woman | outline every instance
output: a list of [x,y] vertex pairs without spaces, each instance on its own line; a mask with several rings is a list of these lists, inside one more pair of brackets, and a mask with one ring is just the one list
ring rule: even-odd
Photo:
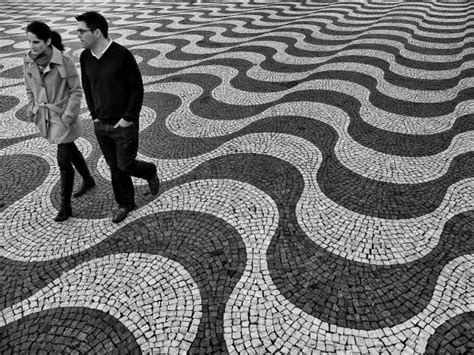
[[27,27],[26,32],[28,41],[30,45],[30,51],[25,55],[23,68],[27,94],[28,106],[27,112],[28,118],[36,124],[42,137],[48,139],[50,143],[57,144],[57,159],[60,171],[61,193],[61,204],[60,209],[54,220],[58,222],[63,221],[72,216],[71,199],[74,181],[74,165],[84,180],[81,187],[73,196],[78,197],[94,186],[95,182],[91,175],[83,156],[76,146],[74,142],[82,133],[82,127],[79,115],[81,102],[82,92],[79,76],[73,61],[68,55],[62,53],[64,48],[59,33],[52,31],[47,24],[39,21],[33,21]]

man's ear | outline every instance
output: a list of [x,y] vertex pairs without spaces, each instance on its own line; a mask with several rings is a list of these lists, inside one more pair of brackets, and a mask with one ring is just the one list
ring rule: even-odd
[[50,46],[52,42],[51,39],[52,38],[48,38],[45,43],[47,46]]

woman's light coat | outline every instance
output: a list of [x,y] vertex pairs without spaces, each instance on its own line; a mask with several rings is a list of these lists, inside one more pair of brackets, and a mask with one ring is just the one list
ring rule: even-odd
[[71,142],[81,136],[83,130],[80,115],[80,110],[82,94],[82,89],[78,72],[71,57],[63,53],[53,46],[52,58],[42,74],[41,74],[37,65],[31,57],[27,53],[24,58],[24,75],[26,87],[28,104],[27,113],[28,117],[36,124],[42,137],[48,139],[50,143],[58,144]]

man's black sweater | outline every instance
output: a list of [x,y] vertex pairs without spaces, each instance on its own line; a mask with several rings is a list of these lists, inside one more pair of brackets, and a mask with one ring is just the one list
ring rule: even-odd
[[82,84],[87,104],[93,119],[100,119],[114,124],[122,118],[128,121],[134,122],[138,122],[139,116],[143,101],[143,84],[140,71],[135,59],[130,51],[120,44],[113,42],[103,55],[98,59],[92,55],[91,50],[87,49],[82,52],[80,58]]

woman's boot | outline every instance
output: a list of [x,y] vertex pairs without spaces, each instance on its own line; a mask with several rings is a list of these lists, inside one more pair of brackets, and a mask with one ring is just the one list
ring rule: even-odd
[[76,191],[73,195],[75,198],[83,195],[90,189],[96,186],[96,184],[90,173],[90,171],[84,158],[82,154],[74,144],[71,154],[71,159],[74,166],[82,177],[83,181],[81,186],[78,191]]
[[72,216],[71,199],[72,192],[73,188],[74,178],[74,170],[71,166],[71,171],[66,171],[60,170],[61,194],[61,205],[57,215],[54,219],[55,222],[61,222],[66,220]]
[[83,176],[83,181],[81,186],[73,195],[74,198],[81,196],[87,192],[90,189],[96,186],[96,184],[93,178],[92,177],[84,178]]

